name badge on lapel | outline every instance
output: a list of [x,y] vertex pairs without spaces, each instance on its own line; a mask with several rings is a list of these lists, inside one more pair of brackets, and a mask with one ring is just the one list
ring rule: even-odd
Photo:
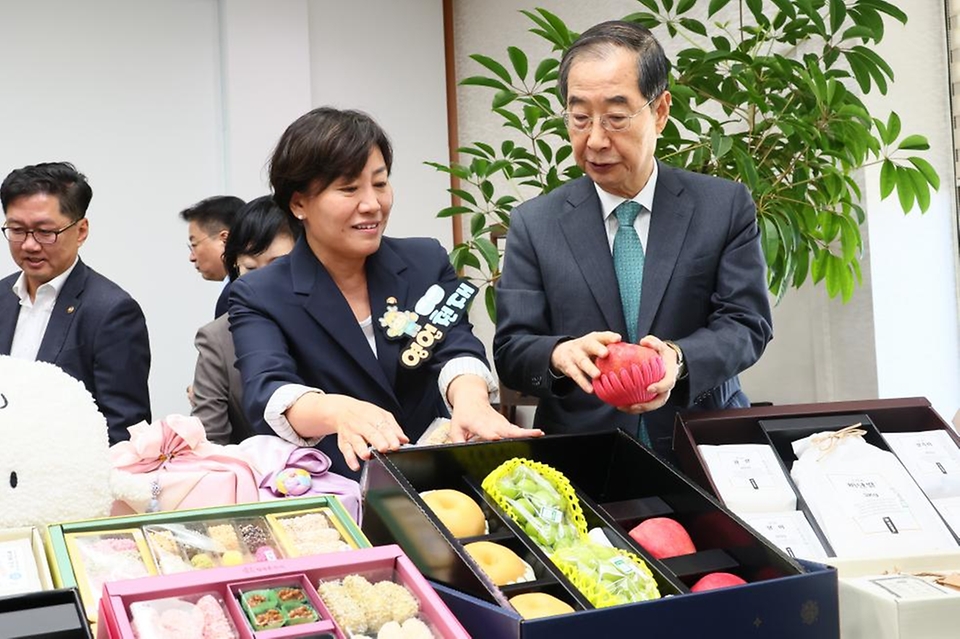
[[[384,330],[387,338],[393,340],[409,338],[409,342],[400,355],[400,362],[405,368],[413,369],[418,367],[430,358],[433,348],[443,340],[447,329],[453,326],[465,316],[468,303],[478,293],[478,288],[468,282],[460,281],[456,289],[448,295],[439,284],[432,285],[416,303],[413,311],[399,309],[397,299],[393,297],[386,298],[386,311],[379,319],[379,324]],[[429,321],[420,322],[422,318]]]

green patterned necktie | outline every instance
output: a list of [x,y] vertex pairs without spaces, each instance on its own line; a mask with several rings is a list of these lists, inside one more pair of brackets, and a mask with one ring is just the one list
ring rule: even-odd
[[[633,224],[643,207],[631,199],[620,204],[614,211],[619,224],[613,243],[613,260],[618,282],[625,320],[627,325],[629,342],[638,343],[637,325],[640,303],[644,261],[645,257],[642,244]],[[637,437],[641,443],[652,449],[652,444],[648,431],[641,416],[637,421]]]
[[628,334],[628,338],[631,343],[637,343],[639,337],[637,333],[637,325],[641,295],[641,290],[644,262],[644,250],[640,239],[634,227],[635,220],[642,209],[640,203],[630,200],[620,204],[614,211],[619,223],[613,245],[613,257]]

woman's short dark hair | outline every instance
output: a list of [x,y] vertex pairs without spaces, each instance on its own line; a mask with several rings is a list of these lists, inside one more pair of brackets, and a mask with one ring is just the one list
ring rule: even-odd
[[287,236],[296,241],[301,236],[302,226],[298,220],[278,208],[271,196],[266,195],[254,199],[245,205],[236,213],[224,247],[223,260],[231,280],[240,276],[237,262],[240,255],[258,255],[268,249],[278,236]]
[[594,26],[585,31],[564,53],[559,68],[558,86],[562,103],[566,106],[568,93],[568,78],[571,66],[578,57],[584,54],[602,55],[609,47],[621,47],[636,53],[639,91],[648,100],[656,98],[668,88],[670,63],[662,47],[650,30],[638,24],[624,21],[608,21]]
[[290,214],[290,201],[295,193],[300,192],[310,195],[318,194],[340,177],[353,179],[361,173],[374,146],[380,148],[389,174],[392,166],[392,149],[386,133],[368,114],[354,110],[340,110],[329,107],[322,107],[313,110],[300,117],[286,129],[274,150],[270,164],[270,180],[277,205]]
[[57,197],[61,214],[74,221],[84,218],[92,196],[92,190],[85,176],[69,162],[52,162],[26,166],[10,173],[0,186],[0,202],[5,213],[9,204],[21,197],[28,197],[39,194],[43,194]]

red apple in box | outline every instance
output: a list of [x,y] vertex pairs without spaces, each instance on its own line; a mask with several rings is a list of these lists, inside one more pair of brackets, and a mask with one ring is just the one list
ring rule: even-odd
[[661,381],[666,373],[664,363],[657,351],[649,347],[630,343],[617,342],[607,345],[608,353],[606,357],[598,358],[596,364],[601,373],[593,382],[595,394],[603,401],[617,407],[627,406],[651,401],[657,395],[646,390],[649,385]]
[[629,532],[630,537],[657,559],[663,559],[683,555],[695,553],[696,549],[689,535],[682,525],[672,519],[664,517],[655,517],[642,522]]
[[746,584],[747,582],[741,578],[733,574],[724,572],[714,572],[706,575],[696,582],[691,588],[691,592],[700,592],[733,586]]

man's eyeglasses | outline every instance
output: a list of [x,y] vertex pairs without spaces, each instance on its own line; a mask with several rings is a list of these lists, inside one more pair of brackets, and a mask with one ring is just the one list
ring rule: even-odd
[[12,243],[21,243],[25,242],[28,235],[32,235],[35,241],[40,244],[49,245],[56,243],[58,236],[78,223],[81,219],[78,219],[64,227],[56,230],[48,230],[42,229],[30,230],[22,228],[12,227],[2,227],[2,231],[7,240]]
[[198,240],[194,241],[188,241],[187,246],[190,252],[193,253],[198,246],[203,242],[211,237],[208,235],[204,236]]
[[[637,111],[631,114],[623,113],[608,113],[598,116],[601,127],[608,132],[620,132],[630,128],[633,118],[642,112],[657,99],[659,95],[652,98]],[[563,120],[568,129],[575,132],[586,132],[592,128],[595,117],[583,113],[564,110],[562,114]]]

